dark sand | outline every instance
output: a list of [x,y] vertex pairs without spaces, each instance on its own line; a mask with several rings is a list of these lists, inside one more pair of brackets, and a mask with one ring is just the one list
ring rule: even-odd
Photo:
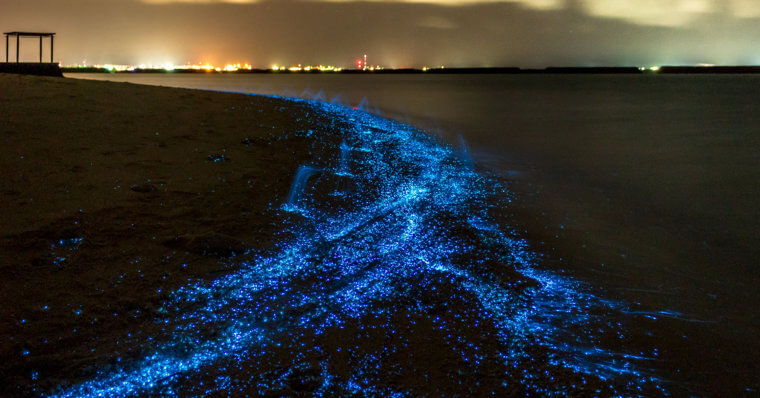
[[[76,375],[79,366],[120,351],[113,343],[130,323],[148,321],[167,293],[195,278],[213,278],[225,269],[219,258],[229,256],[228,248],[268,249],[281,227],[269,204],[286,197],[294,171],[310,154],[294,140],[263,144],[263,137],[312,127],[321,122],[319,114],[305,118],[299,106],[261,97],[134,85],[0,74],[0,135],[3,141],[0,161],[3,177],[0,181],[0,223],[2,227],[0,248],[0,359],[0,396],[20,392],[32,384],[30,369],[53,378],[42,381],[43,387],[53,387],[57,378]],[[210,234],[222,234],[215,247],[203,246]],[[209,156],[223,155],[227,161],[212,162]],[[94,351],[73,350],[81,345],[94,346]],[[84,307],[86,316],[76,315]]]

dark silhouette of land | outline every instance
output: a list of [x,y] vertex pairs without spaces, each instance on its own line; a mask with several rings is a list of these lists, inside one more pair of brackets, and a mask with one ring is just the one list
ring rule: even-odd
[[267,73],[288,74],[313,74],[330,73],[353,74],[749,74],[760,73],[760,66],[751,66],[664,66],[657,68],[629,67],[549,67],[541,69],[526,69],[515,67],[486,67],[444,68],[418,69],[414,68],[378,69],[373,71],[358,69],[346,69],[338,71],[323,72],[317,69],[295,71],[287,70],[257,69],[230,71],[211,71],[192,69],[176,69],[172,70],[160,69],[137,69],[130,71],[117,71],[96,67],[62,67],[61,70],[65,73],[224,73],[247,74]]
[[24,74],[27,75],[52,76],[62,77],[62,72],[57,63],[48,63],[26,62],[14,63],[0,63],[0,73]]

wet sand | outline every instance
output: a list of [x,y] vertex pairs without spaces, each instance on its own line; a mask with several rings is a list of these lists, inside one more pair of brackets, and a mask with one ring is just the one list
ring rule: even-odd
[[[604,314],[615,309],[573,288],[572,283],[520,266],[518,245],[489,222],[508,217],[509,209],[482,198],[489,185],[447,150],[407,138],[417,133],[360,121],[360,112],[340,118],[317,111],[306,103],[266,97],[78,80],[0,75],[2,186],[0,313],[2,395],[170,394],[377,395],[399,392],[419,395],[607,394],[622,391],[660,394],[659,386],[601,347],[589,354],[565,343],[616,345],[616,325],[603,326]],[[365,184],[358,201],[337,195],[332,185],[347,181],[340,169],[314,185],[315,203],[329,203],[306,212],[281,210],[298,166],[340,154],[342,132],[352,131],[357,161],[353,184]],[[386,198],[385,193],[398,189],[402,196]],[[164,358],[175,371],[163,373]],[[152,355],[157,346],[169,357]],[[321,217],[337,225],[313,222]]]

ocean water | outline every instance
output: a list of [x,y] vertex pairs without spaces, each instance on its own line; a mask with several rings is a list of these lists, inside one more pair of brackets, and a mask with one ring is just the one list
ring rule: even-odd
[[623,323],[627,334],[618,344],[647,358],[645,367],[665,381],[665,389],[677,394],[709,395],[757,392],[760,387],[760,338],[760,304],[758,261],[760,257],[760,115],[755,108],[760,101],[760,77],[749,75],[703,76],[675,75],[608,76],[604,75],[321,75],[71,74],[74,78],[103,79],[157,85],[298,97],[344,104],[424,128],[456,147],[464,140],[477,169],[504,177],[514,194],[512,222],[539,255],[537,265],[586,283],[598,296],[627,303],[625,317],[610,321]]

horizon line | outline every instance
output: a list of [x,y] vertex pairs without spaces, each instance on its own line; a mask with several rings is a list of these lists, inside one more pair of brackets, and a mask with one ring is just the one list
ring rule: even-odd
[[90,66],[78,65],[59,66],[65,73],[217,73],[286,73],[336,73],[359,74],[418,73],[442,73],[446,74],[467,73],[516,74],[588,73],[607,74],[645,74],[692,73],[760,73],[760,65],[710,65],[700,64],[686,65],[638,66],[551,66],[532,68],[525,68],[510,66],[484,67],[449,67],[393,68],[353,69],[310,67],[254,68],[249,66],[245,68],[193,68],[153,66],[145,67],[130,67],[126,69],[116,69],[109,65],[94,65]]

